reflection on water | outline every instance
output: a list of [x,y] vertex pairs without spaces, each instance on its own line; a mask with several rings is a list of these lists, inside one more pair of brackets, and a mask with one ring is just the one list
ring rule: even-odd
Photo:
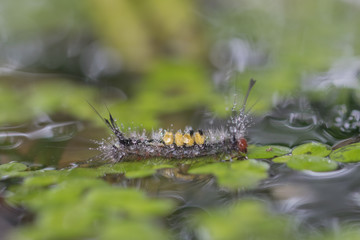
[[358,196],[360,189],[360,178],[358,173],[360,168],[359,164],[346,165],[343,169],[337,171],[324,173],[285,171],[279,171],[276,177],[265,182],[261,188],[263,191],[267,191],[269,197],[279,212],[290,213],[298,218],[300,223],[308,227],[315,228],[327,228],[340,227],[341,224],[348,223],[360,224],[360,208]]
[[[50,139],[55,142],[60,142],[70,140],[78,130],[81,130],[82,126],[79,122],[67,122],[63,123],[49,123],[49,125],[44,126],[36,130],[29,132],[25,133],[14,131],[6,131],[8,129],[3,128],[5,131],[0,133],[0,138],[4,144],[4,146],[0,146],[0,149],[13,149],[18,147],[22,144],[23,140],[22,139],[26,138],[30,140],[43,139]],[[5,144],[9,143],[9,145]],[[36,128],[36,123],[35,126]]]
[[227,40],[222,40],[215,43],[210,54],[210,60],[216,69],[216,70],[213,76],[213,81],[217,88],[222,87],[229,85],[234,71],[240,72],[241,73],[250,68],[259,68],[264,67],[267,63],[268,57],[265,52],[261,50],[262,46],[258,45],[252,46],[254,44],[244,39],[236,38],[232,38]]
[[325,73],[316,75],[308,78],[304,80],[302,85],[303,89],[310,90],[325,90],[332,86],[347,88],[359,88],[359,81],[358,81],[360,69],[360,57],[350,57],[335,61],[328,71]]
[[259,144],[278,144],[291,147],[310,141],[317,141],[332,145],[346,138],[351,138],[359,133],[359,111],[355,110],[349,110],[344,106],[337,106],[333,107],[327,111],[318,106],[312,106],[308,100],[304,98],[298,99],[286,100],[281,103],[271,112],[257,121],[253,127],[249,129],[249,137],[252,143]]
[[74,121],[54,122],[47,116],[42,116],[31,123],[17,126],[2,127],[0,130],[0,147],[1,163],[13,161],[25,162],[34,165],[53,166],[62,167],[67,165],[72,162],[83,161],[95,155],[96,152],[89,151],[89,147],[95,145],[90,140],[95,138],[94,134],[101,135],[102,132],[98,133],[99,129],[95,129],[95,131],[84,131],[84,124],[79,121]]

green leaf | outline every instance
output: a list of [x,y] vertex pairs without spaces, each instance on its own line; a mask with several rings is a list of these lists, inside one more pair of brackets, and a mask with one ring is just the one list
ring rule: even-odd
[[[14,189],[14,194],[9,199],[11,202],[24,204],[29,208],[33,210],[41,211],[52,208],[74,204],[78,201],[80,197],[86,190],[105,187],[108,185],[105,181],[99,179],[79,178],[69,178],[59,183],[57,181],[62,178],[46,176],[35,176],[25,180],[25,184]],[[57,183],[56,185],[50,188],[45,187],[48,185]]]
[[272,145],[260,146],[250,145],[248,148],[248,155],[247,153],[248,158],[257,159],[268,159],[281,156],[290,153],[291,149],[287,147],[281,146]]
[[8,163],[0,165],[0,173],[3,174],[9,173],[12,172],[25,171],[27,168],[28,167],[24,164],[16,162],[12,162]]
[[49,175],[37,176],[29,177],[24,180],[23,186],[26,187],[37,187],[48,186],[53,184],[57,184],[62,178],[62,176],[53,174],[55,175]]
[[354,143],[340,148],[335,150],[330,154],[330,158],[336,161],[341,162],[359,162],[360,160],[360,143]]
[[94,210],[98,210],[109,214],[113,214],[117,212],[124,214],[128,217],[142,219],[146,217],[162,216],[170,213],[170,212],[173,207],[173,203],[167,200],[151,199],[145,196],[145,194],[135,189],[122,189],[111,187],[104,188],[98,188],[94,189],[87,194],[82,202],[91,209]]
[[288,167],[289,167],[296,170],[309,170],[318,172],[322,172],[335,170],[338,168],[338,164],[334,161],[330,160],[332,159],[317,156],[307,155],[296,155],[291,157],[291,158],[287,163]]
[[16,162],[11,162],[9,163],[8,163],[0,165],[0,177],[2,178],[15,177],[19,176],[20,177],[24,175],[26,175],[26,173],[24,172],[28,167],[24,164]]
[[[127,236],[133,235],[135,239],[151,239],[151,237],[163,236],[166,240],[167,232],[152,223],[156,217],[168,215],[172,210],[174,206],[173,201],[148,198],[144,193],[134,189],[125,189],[111,186],[101,179],[84,177],[80,174],[70,175],[62,175],[63,171],[58,171],[62,173],[58,176],[66,178],[64,179],[60,178],[61,182],[50,187],[45,187],[49,184],[56,182],[58,175],[49,175],[29,177],[25,184],[19,187],[15,188],[14,194],[9,198],[11,202],[19,203],[36,213],[36,218],[32,223],[15,231],[9,239],[79,239],[88,238],[105,239],[101,236],[116,236],[111,234],[117,234]],[[129,227],[124,233],[118,232],[124,228],[114,228],[120,225]],[[135,229],[141,232],[128,233],[129,229]]]
[[103,165],[97,169],[97,174],[98,176],[102,176],[106,174],[115,173],[124,173],[127,178],[138,178],[150,176],[154,174],[155,174],[158,169],[166,168],[170,168],[174,167],[174,165],[167,163],[166,160],[150,159],[150,160],[138,162],[119,162],[121,163]]
[[69,171],[68,172],[68,176],[73,178],[76,177],[82,177],[89,178],[98,177],[98,171],[97,173],[96,169],[90,168],[74,168]]
[[65,170],[44,170],[30,171],[26,172],[27,174],[23,176],[26,177],[24,181],[24,186],[31,187],[37,187],[46,186],[54,184],[57,184],[65,180],[68,180],[80,178],[91,178],[98,177],[98,173],[96,169],[86,168],[73,168],[75,169]]
[[291,158],[293,156],[289,155],[284,155],[286,156],[275,157],[277,158],[272,159],[273,162],[278,163],[284,163],[288,162]]
[[165,240],[172,239],[169,233],[163,229],[159,228],[159,226],[155,224],[150,223],[139,220],[135,221],[112,221],[106,224],[99,234],[99,239],[120,239],[143,240],[154,240],[152,239],[161,240]]
[[327,145],[317,142],[309,142],[311,143],[306,143],[301,145],[294,148],[292,152],[292,155],[302,155],[304,154],[316,156],[325,157],[329,155],[331,151],[331,147]]
[[224,162],[210,164],[196,168],[189,169],[189,173],[194,174],[213,174],[217,179],[219,185],[225,187],[232,189],[243,188],[251,188],[256,186],[259,182],[261,180],[267,177],[267,172],[269,165],[263,162],[258,161],[254,160],[246,160],[242,161],[238,161],[233,163],[222,163]]
[[35,224],[31,232],[35,239],[39,239],[38,236],[42,239],[78,239],[82,237],[90,236],[94,233],[92,227],[97,217],[97,212],[90,210],[79,201],[65,206],[60,204],[58,207],[53,207],[49,209],[39,211]]
[[208,239],[209,235],[214,240],[221,240],[225,239],[229,240],[246,239],[268,239],[272,240],[291,239],[292,234],[290,230],[286,225],[287,225],[286,219],[269,213],[263,205],[258,202],[252,201],[242,201],[228,208],[222,208],[206,212],[206,214],[201,214],[198,218],[198,227],[196,231],[198,239]]

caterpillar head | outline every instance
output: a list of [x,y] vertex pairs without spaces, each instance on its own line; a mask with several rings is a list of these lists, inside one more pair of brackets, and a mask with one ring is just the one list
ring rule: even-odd
[[240,138],[237,142],[237,146],[240,152],[243,153],[247,153],[247,146],[248,148],[247,140],[244,138]]

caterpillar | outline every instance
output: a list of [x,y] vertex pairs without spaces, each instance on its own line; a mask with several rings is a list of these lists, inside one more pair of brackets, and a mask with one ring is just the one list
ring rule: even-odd
[[138,132],[125,131],[123,127],[119,127],[109,111],[109,118],[104,118],[94,109],[114,135],[106,140],[98,142],[99,146],[96,150],[100,150],[105,158],[109,158],[116,163],[124,160],[154,158],[181,159],[193,158],[223,154],[234,154],[243,158],[247,152],[247,141],[245,138],[245,133],[251,122],[250,116],[246,110],[246,103],[250,93],[256,81],[251,79],[241,108],[237,110],[235,102],[232,108],[232,114],[226,126],[215,129],[201,130],[202,129],[194,130],[188,126],[184,131],[178,130],[175,134],[171,131],[160,129],[149,134],[145,130],[140,133]]

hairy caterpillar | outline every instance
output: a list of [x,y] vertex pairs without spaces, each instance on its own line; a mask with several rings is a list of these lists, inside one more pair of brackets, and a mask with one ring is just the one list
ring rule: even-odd
[[116,162],[128,159],[141,159],[157,157],[175,159],[193,158],[221,154],[234,154],[237,156],[244,156],[247,152],[247,141],[244,137],[247,129],[251,122],[250,118],[246,110],[246,103],[251,90],[256,81],[251,78],[249,86],[241,109],[237,110],[235,103],[232,109],[232,115],[227,125],[221,128],[204,130],[195,130],[188,128],[183,131],[180,130],[175,133],[166,130],[160,129],[149,134],[144,131],[140,133],[136,132],[127,132],[122,128],[119,127],[110,112],[108,119],[102,117],[98,114],[113,133],[112,137],[99,143],[98,151],[99,149],[105,158],[110,158]]

